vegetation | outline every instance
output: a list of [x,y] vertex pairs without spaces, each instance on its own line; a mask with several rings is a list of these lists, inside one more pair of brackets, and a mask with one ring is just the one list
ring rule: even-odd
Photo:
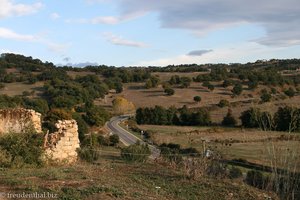
[[43,151],[42,147],[43,143],[43,135],[35,133],[28,130],[28,132],[20,134],[21,133],[14,133],[6,134],[0,137],[0,167],[13,167],[18,168],[27,166],[31,166],[35,167],[43,165]]
[[200,125],[205,126],[210,124],[210,117],[209,112],[205,109],[202,108],[198,110],[200,111],[193,112],[186,108],[187,107],[180,108],[182,109],[177,109],[173,107],[166,109],[160,106],[156,106],[153,108],[138,108],[136,112],[136,120],[138,124],[146,124],[167,125],[189,125],[187,126]]
[[125,161],[130,162],[145,162],[148,158],[149,155],[150,157],[150,153],[151,153],[149,148],[147,145],[136,143],[138,144],[131,145],[127,147],[122,149],[121,152],[121,156]]

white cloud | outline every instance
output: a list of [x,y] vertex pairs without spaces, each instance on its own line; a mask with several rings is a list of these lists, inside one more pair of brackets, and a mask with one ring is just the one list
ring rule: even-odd
[[158,0],[119,0],[119,4],[121,12],[121,16],[132,15],[139,12],[153,12],[158,14],[162,27],[167,28],[188,29],[196,33],[200,33],[200,35],[226,27],[239,25],[245,23],[255,24],[263,27],[266,31],[266,36],[257,40],[256,42],[268,46],[283,46],[300,45],[300,11],[299,0],[254,0],[250,1],[234,0],[165,0]]
[[219,63],[234,63],[238,62],[242,63],[252,61],[254,60],[247,60],[250,58],[255,57],[258,59],[263,59],[269,56],[266,52],[270,53],[270,48],[258,44],[253,42],[249,43],[250,42],[246,42],[240,44],[235,47],[218,48],[213,50],[206,54],[202,54],[202,56],[196,56],[184,55],[184,54],[171,57],[163,58],[155,60],[143,61],[136,64],[136,66],[162,66],[184,64],[192,64],[196,63],[196,64]]
[[0,27],[0,38],[7,39],[9,39],[21,41],[33,41],[37,39],[37,37],[33,35],[20,34],[15,32],[12,30],[5,28]]
[[115,45],[125,46],[136,47],[143,48],[148,46],[144,43],[131,40],[125,39],[121,36],[118,36],[111,33],[104,33],[103,35],[106,39],[109,42]]
[[86,20],[86,22],[89,22],[93,24],[111,24],[111,25],[120,23],[121,21],[122,20],[117,17],[110,16],[106,16],[104,17],[96,17],[90,20]]
[[39,2],[32,4],[28,4],[14,3],[14,1],[12,0],[0,0],[0,19],[12,16],[19,16],[31,14],[36,12],[43,7],[43,4]]
[[48,49],[49,50],[56,53],[64,53],[66,52],[69,47],[70,49],[71,44],[63,44],[46,41],[41,42],[45,44],[46,44],[46,45]]
[[57,13],[51,13],[50,18],[53,20],[59,19],[61,16]]

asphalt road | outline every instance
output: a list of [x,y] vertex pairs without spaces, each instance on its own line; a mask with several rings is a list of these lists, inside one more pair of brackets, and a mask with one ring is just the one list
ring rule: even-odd
[[[119,123],[129,118],[129,116],[117,116],[117,117],[110,118],[112,119],[107,123],[107,127],[111,130],[113,134],[117,134],[120,138],[120,141],[126,146],[128,146],[134,144],[138,141],[140,141],[141,144],[145,144],[145,142],[131,133],[119,126]],[[150,157],[154,159],[160,156],[160,151],[157,147],[148,144],[149,147],[152,153],[152,154]]]

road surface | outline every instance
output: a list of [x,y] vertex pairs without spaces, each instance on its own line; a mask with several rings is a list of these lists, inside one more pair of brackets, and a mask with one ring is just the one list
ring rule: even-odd
[[[112,119],[107,123],[107,127],[111,130],[113,134],[117,134],[120,138],[120,141],[126,146],[128,146],[134,144],[138,141],[140,141],[141,144],[145,144],[145,142],[131,133],[124,129],[119,125],[119,123],[129,118],[129,116],[117,116],[117,117],[110,118]],[[152,154],[150,157],[154,159],[160,156],[160,151],[157,147],[148,144],[149,147],[152,153]]]

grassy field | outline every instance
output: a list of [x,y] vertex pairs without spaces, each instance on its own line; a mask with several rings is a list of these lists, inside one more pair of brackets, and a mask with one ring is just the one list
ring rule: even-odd
[[0,95],[3,94],[10,95],[8,96],[23,95],[21,94],[25,91],[29,91],[29,92],[33,91],[35,92],[34,96],[37,96],[42,94],[42,88],[44,84],[44,82],[37,82],[34,84],[28,84],[20,82],[17,82],[13,83],[5,83],[5,87],[4,88],[0,90]]
[[233,199],[256,200],[263,200],[269,195],[249,186],[245,185],[241,180],[215,179],[204,177],[196,181],[187,179],[183,175],[181,171],[175,170],[154,162],[150,162],[143,164],[129,164],[120,159],[119,155],[114,155],[102,154],[100,160],[95,164],[89,164],[80,162],[72,166],[61,166],[33,169],[28,168],[22,169],[0,169],[0,191],[3,193],[21,193],[48,192],[52,194],[56,194],[59,199],[81,200],[82,199],[103,199],[107,200],[120,199],[129,199],[162,200],[222,200]]
[[221,152],[226,159],[242,159],[259,164],[269,165],[273,155],[272,149],[275,147],[277,156],[281,158],[288,158],[290,153],[296,153],[298,156],[298,168],[300,171],[300,146],[299,135],[297,140],[288,140],[282,139],[284,133],[276,132],[267,132],[256,130],[244,130],[231,128],[205,127],[191,127],[169,126],[141,125],[138,127],[144,130],[150,130],[153,132],[152,139],[156,144],[169,143],[174,143],[179,144],[184,147],[193,147],[201,151],[203,150],[203,140],[205,140],[207,148],[215,149]]

